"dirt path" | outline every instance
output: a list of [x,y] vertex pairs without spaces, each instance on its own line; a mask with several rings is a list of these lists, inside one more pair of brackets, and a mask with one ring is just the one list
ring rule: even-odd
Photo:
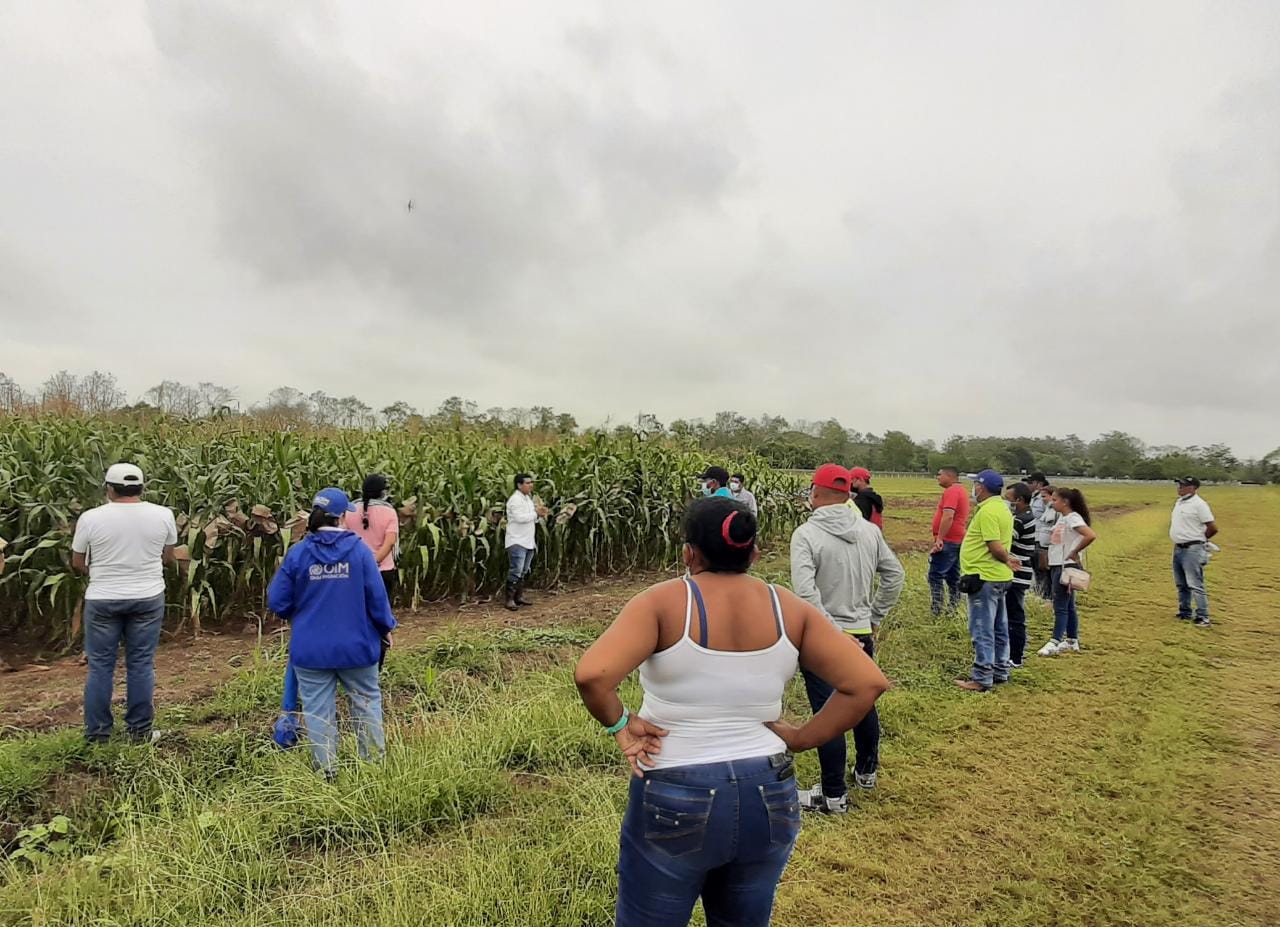
[[[515,613],[507,612],[499,601],[434,604],[415,611],[397,610],[397,645],[412,647],[442,626],[456,622],[479,627],[494,628],[565,625],[612,617],[633,593],[661,577],[656,574],[601,579],[556,591],[529,592],[534,604]],[[164,637],[156,655],[156,703],[193,702],[207,697],[251,656],[260,639],[259,624],[233,622],[216,631]],[[16,664],[16,671],[0,674],[0,729],[38,730],[80,722],[86,669],[79,653],[45,663]],[[274,620],[261,629],[261,639],[266,644],[283,631]],[[116,702],[124,703],[123,664],[117,668]]]

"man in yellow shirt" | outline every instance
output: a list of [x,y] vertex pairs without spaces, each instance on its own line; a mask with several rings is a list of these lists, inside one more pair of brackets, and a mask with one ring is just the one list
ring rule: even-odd
[[993,470],[987,469],[973,476],[975,506],[960,548],[960,587],[968,596],[969,628],[975,655],[970,679],[956,679],[956,686],[967,691],[986,692],[995,684],[1007,682],[1009,677],[1009,641],[1005,596],[1015,570],[1021,567],[1021,561],[1009,553],[1012,542],[1014,522],[1012,514],[1002,498],[1003,478]]

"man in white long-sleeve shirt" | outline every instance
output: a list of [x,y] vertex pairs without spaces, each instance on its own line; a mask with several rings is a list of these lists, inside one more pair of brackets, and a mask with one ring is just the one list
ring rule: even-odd
[[536,548],[536,528],[539,518],[546,516],[547,510],[543,507],[536,505],[532,498],[533,478],[530,474],[520,473],[514,477],[515,491],[508,500],[506,506],[506,520],[505,545],[509,560],[509,569],[505,591],[506,595],[505,608],[513,611],[522,605],[532,604],[523,596],[524,579],[530,572]]

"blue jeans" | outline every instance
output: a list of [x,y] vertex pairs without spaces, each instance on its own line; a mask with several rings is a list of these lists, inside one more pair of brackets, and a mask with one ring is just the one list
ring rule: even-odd
[[[847,746],[844,734],[817,747],[821,774],[824,797],[839,798],[847,793],[845,766],[847,759]],[[866,775],[878,770],[878,752],[881,730],[875,705],[853,729],[855,749],[855,772]],[[812,712],[816,713],[826,704],[834,689],[818,676],[806,670],[801,670]],[[868,655],[874,659],[874,642],[872,635],[852,635]]]
[[506,582],[513,584],[520,582],[531,570],[536,549],[522,547],[517,544],[507,548],[509,563],[509,570]]
[[1063,566],[1051,566],[1052,601],[1054,614],[1054,627],[1052,638],[1059,641],[1066,639],[1078,640],[1079,624],[1075,591],[1062,584],[1060,580]]
[[1204,569],[1207,551],[1203,543],[1184,548],[1173,547],[1173,572],[1178,594],[1178,613],[1180,617],[1192,618],[1192,600],[1194,596],[1196,617],[1208,620],[1209,616],[1208,601],[1204,583]]
[[124,721],[129,734],[137,739],[150,735],[154,716],[154,659],[163,623],[165,600],[162,594],[148,599],[113,600],[86,600],[83,608],[84,646],[88,668],[84,694],[85,738],[91,741],[105,741],[111,734],[114,722],[111,704],[118,651],[123,640],[127,680],[127,707]]
[[306,729],[316,767],[327,774],[335,774],[337,766],[339,733],[335,723],[337,684],[341,682],[349,697],[352,717],[355,724],[360,758],[367,760],[379,758],[385,749],[385,742],[377,663],[362,667],[335,669],[313,669],[294,666]]
[[947,609],[954,609],[958,603],[960,594],[958,588],[960,576],[959,556],[961,544],[957,542],[944,542],[942,549],[930,555],[927,579],[931,593],[932,614],[940,614],[943,609],[943,593],[944,581],[948,591],[947,600]]
[[1010,583],[986,581],[979,592],[969,594],[969,629],[975,653],[971,676],[974,681],[988,687],[997,682],[1007,681],[1009,677],[1009,641],[1007,617],[1006,594]]
[[629,799],[621,830],[615,927],[676,927],[687,924],[696,900],[701,897],[708,927],[765,927],[769,924],[776,887],[799,833],[800,817],[792,759],[784,754],[647,772],[643,779],[631,777]]

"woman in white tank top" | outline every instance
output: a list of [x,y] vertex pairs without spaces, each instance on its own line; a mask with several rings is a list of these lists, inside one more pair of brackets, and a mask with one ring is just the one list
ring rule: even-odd
[[[756,556],[756,522],[742,503],[714,496],[694,502],[686,513],[684,557],[687,578],[656,584],[633,598],[608,630],[580,659],[575,677],[586,708],[616,739],[634,773],[621,836],[616,927],[679,927],[688,923],[695,901],[701,896],[708,927],[762,927],[769,923],[776,886],[798,834],[800,818],[791,753],[820,745],[854,727],[888,686],[884,676],[856,643],[837,629],[821,612],[792,594],[746,575]],[[800,728],[781,722],[783,690],[799,664],[830,681],[836,691],[820,712]],[[638,667],[644,695],[643,705],[632,715],[618,698],[617,686]]]

